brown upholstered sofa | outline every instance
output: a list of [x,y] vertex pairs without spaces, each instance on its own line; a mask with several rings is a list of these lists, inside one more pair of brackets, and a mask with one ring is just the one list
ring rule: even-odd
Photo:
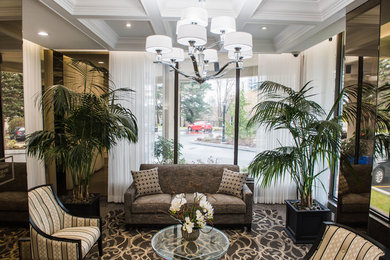
[[243,187],[242,198],[229,195],[216,193],[219,187],[221,181],[224,168],[235,171],[239,171],[239,167],[235,165],[207,164],[184,164],[172,165],[142,164],[139,170],[146,170],[158,167],[159,179],[160,184],[163,194],[147,195],[136,198],[136,189],[134,183],[129,187],[124,196],[124,206],[126,223],[132,225],[148,225],[161,224],[166,225],[178,223],[167,214],[172,197],[176,194],[182,193],[186,193],[187,201],[194,201],[191,197],[194,192],[201,192],[207,195],[209,202],[214,206],[214,224],[231,225],[244,225],[250,228],[252,220],[252,208],[253,194],[245,183]]
[[[15,176],[14,180],[6,183],[0,186],[0,222],[23,222],[28,223],[28,210],[27,187],[27,182],[26,163],[14,163],[14,172]],[[1,163],[8,166],[8,171],[11,172],[12,164],[10,163]]]

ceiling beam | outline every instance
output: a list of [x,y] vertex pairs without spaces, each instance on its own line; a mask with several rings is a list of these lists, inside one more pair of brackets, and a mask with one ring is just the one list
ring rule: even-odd
[[58,15],[77,29],[83,33],[98,44],[104,48],[110,50],[114,48],[116,46],[113,46],[109,43],[102,39],[93,31],[86,26],[82,23],[65,9],[64,8],[64,7],[51,0],[36,0],[43,4],[47,7],[52,11]]
[[165,26],[163,22],[161,21],[163,20],[161,14],[159,7],[158,1],[156,0],[140,0],[141,4],[142,4],[147,15],[150,19],[151,24],[155,34],[170,35],[172,37],[171,32],[168,34],[167,30],[168,26]]
[[248,20],[250,20],[260,5],[263,1],[264,0],[246,0],[244,4],[242,6],[237,17],[236,21],[236,25],[237,31],[239,31],[243,30],[244,27]]

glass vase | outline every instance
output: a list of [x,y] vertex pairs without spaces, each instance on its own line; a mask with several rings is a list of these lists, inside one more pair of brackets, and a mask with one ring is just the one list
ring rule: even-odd
[[194,241],[199,237],[200,233],[200,229],[193,229],[191,233],[189,233],[185,230],[183,229],[183,225],[181,230],[182,232],[182,236],[184,240],[189,241]]

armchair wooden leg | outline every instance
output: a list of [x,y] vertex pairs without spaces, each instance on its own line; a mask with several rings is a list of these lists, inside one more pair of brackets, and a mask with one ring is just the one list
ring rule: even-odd
[[100,236],[100,238],[98,240],[98,244],[99,256],[102,256],[103,255],[102,244],[102,236]]

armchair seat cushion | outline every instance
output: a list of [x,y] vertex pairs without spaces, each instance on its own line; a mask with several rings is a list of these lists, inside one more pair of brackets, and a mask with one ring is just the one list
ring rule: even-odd
[[52,234],[52,236],[63,238],[81,240],[82,256],[84,257],[92,247],[97,240],[98,240],[100,236],[100,232],[99,227],[89,226],[85,226],[87,227],[75,227],[65,228],[57,232]]
[[27,192],[28,191],[24,192],[6,191],[4,192],[0,192],[0,207],[1,211],[27,211],[28,209],[28,201]]
[[154,195],[149,195],[141,196],[136,199],[135,200],[132,205],[132,212],[135,213],[159,213],[164,212],[168,213],[171,201],[171,195],[169,194],[152,194]]
[[370,194],[368,193],[348,193],[350,194],[343,195],[342,198],[342,211],[345,212],[362,212],[367,211],[369,210],[369,206]]

